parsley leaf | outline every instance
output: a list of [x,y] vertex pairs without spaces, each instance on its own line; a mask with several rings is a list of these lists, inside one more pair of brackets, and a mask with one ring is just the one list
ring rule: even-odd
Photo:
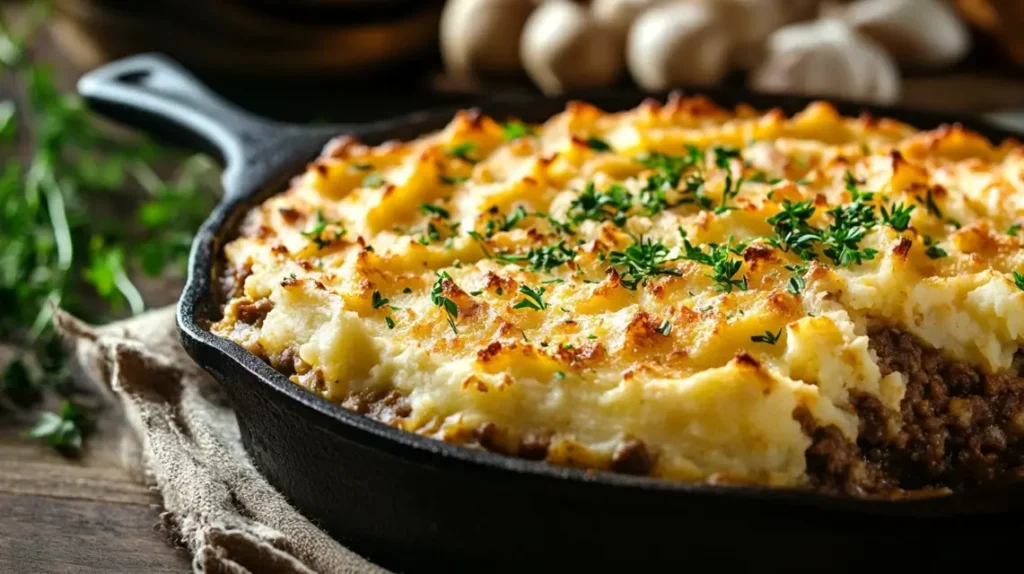
[[1006,234],[1013,237],[1017,237],[1022,226],[1020,223],[1014,223],[1007,229]]
[[742,259],[732,259],[733,246],[726,244],[708,244],[709,250],[706,254],[702,249],[691,244],[688,240],[684,239],[684,252],[680,258],[703,264],[712,268],[712,273],[704,275],[713,280],[718,291],[723,292],[731,292],[734,287],[745,291],[749,286],[745,275],[738,279],[734,278],[743,265]]
[[570,204],[567,215],[573,224],[578,224],[586,220],[592,220],[601,221],[609,219],[619,227],[625,226],[627,214],[632,205],[632,198],[626,189],[618,184],[612,184],[607,190],[599,191],[593,183],[588,183],[583,190]]
[[382,187],[386,182],[379,174],[375,173],[371,173],[363,179],[362,186],[368,188],[372,189],[376,189]]
[[945,250],[938,246],[934,240],[929,236],[925,235],[923,238],[924,245],[927,246],[926,253],[927,256],[932,259],[936,259],[945,257],[949,254]]
[[752,336],[751,341],[760,343],[764,343],[773,345],[777,343],[781,336],[782,330],[781,327],[778,332],[774,333],[766,331],[761,335]]
[[545,291],[544,286],[538,289],[534,289],[525,285],[521,285],[519,291],[525,298],[521,300],[514,306],[514,309],[532,309],[542,311],[546,309],[548,305],[541,299]]
[[389,299],[383,298],[378,290],[375,290],[372,295],[372,299],[371,303],[373,309],[378,309],[383,306],[387,305],[389,303]]
[[[322,210],[318,209],[316,213],[316,218],[313,227],[309,230],[300,233],[315,243],[318,250],[323,249],[342,237],[346,233],[346,229],[338,222],[334,221],[330,221],[325,218]],[[335,225],[337,228],[333,236],[325,238],[324,233],[328,225]]]
[[883,222],[897,231],[903,231],[908,228],[910,221],[910,215],[916,206],[912,205],[906,206],[902,203],[895,203],[889,212],[884,205],[880,210]]
[[773,227],[776,234],[769,239],[769,243],[785,252],[791,251],[806,261],[814,258],[813,245],[821,239],[820,231],[811,226],[808,222],[815,212],[815,207],[812,199],[794,203],[785,198],[780,212],[766,220]]
[[442,207],[424,203],[420,207],[421,212],[426,215],[431,215],[439,217],[443,219],[450,219],[450,212]]
[[448,156],[460,159],[469,163],[474,164],[478,161],[470,155],[478,149],[477,143],[472,142],[462,142],[462,143],[451,146],[445,152]]
[[439,180],[442,184],[449,185],[454,185],[466,182],[469,178],[466,176],[456,176],[440,175]]
[[507,142],[521,137],[534,135],[533,130],[526,124],[519,120],[511,120],[501,125],[504,138]]
[[600,152],[604,152],[612,150],[611,146],[605,141],[597,137],[588,137],[585,141],[588,146],[593,150]]
[[565,241],[561,241],[557,244],[532,249],[526,254],[521,255],[507,254],[499,254],[497,259],[507,262],[513,262],[526,261],[530,263],[530,269],[537,271],[549,271],[569,262],[575,258],[576,252],[565,246]]
[[458,317],[459,309],[456,303],[451,299],[444,295],[444,287],[446,283],[455,283],[447,272],[442,271],[437,273],[437,279],[434,284],[431,291],[431,300],[434,305],[440,307],[445,311],[448,324],[454,333],[459,334],[455,322]]
[[661,242],[642,238],[636,240],[623,251],[614,251],[609,254],[610,265],[624,267],[620,274],[622,284],[628,289],[634,290],[640,285],[645,285],[652,278],[660,275],[669,276],[680,276],[679,272],[673,269],[662,267],[668,260],[669,249]]
[[1024,291],[1024,275],[1017,272],[1013,272],[1012,274],[1015,284],[1020,290]]

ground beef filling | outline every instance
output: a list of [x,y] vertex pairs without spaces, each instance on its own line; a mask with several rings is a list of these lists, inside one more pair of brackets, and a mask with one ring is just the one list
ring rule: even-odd
[[1024,380],[1018,371],[1012,374],[988,374],[965,363],[949,359],[914,336],[891,327],[877,326],[870,330],[871,347],[877,355],[882,375],[900,371],[907,379],[907,389],[898,413],[885,407],[874,397],[853,396],[851,401],[861,420],[857,444],[850,442],[833,426],[819,427],[805,410],[799,409],[793,414],[814,441],[807,452],[808,473],[817,489],[861,496],[898,494],[904,491],[941,489],[958,490],[982,484],[1024,478]]

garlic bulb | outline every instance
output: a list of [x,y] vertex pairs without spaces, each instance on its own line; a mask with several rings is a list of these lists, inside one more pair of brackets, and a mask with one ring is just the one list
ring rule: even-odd
[[527,20],[520,41],[520,55],[528,75],[545,93],[554,94],[577,88],[590,88],[607,86],[617,80],[623,66],[621,45],[613,34],[609,34],[594,20],[586,7],[567,0],[550,0],[541,4]]
[[709,85],[720,82],[729,70],[729,55],[733,42],[717,11],[713,7],[701,2],[678,1],[656,6],[642,13],[634,22],[628,34],[626,56],[629,69],[636,83],[648,90],[662,90],[683,85]]
[[440,40],[442,55],[447,69],[454,77],[465,78],[476,72],[511,72],[520,70],[519,39],[526,20],[536,6],[531,0],[448,0],[443,8],[440,24]]
[[645,10],[658,3],[661,0],[591,0],[591,11],[595,20],[605,29],[622,35],[626,34],[633,21]]
[[802,3],[783,0],[713,0],[710,4],[718,14],[718,20],[727,30],[734,44],[730,58],[737,67],[748,69],[757,63],[762,55],[764,40],[775,30],[800,18],[799,14],[804,14],[796,5]]
[[970,32],[951,6],[941,0],[860,0],[854,3],[834,8],[829,15],[843,20],[860,32],[872,38],[887,48],[900,63],[931,67],[940,67],[952,64],[963,58],[970,49]]
[[896,63],[879,44],[857,32],[844,22],[829,17],[812,22],[789,25],[774,32],[768,39],[765,59],[750,76],[751,87],[760,91],[792,93],[883,103],[891,103],[900,96],[900,77]]

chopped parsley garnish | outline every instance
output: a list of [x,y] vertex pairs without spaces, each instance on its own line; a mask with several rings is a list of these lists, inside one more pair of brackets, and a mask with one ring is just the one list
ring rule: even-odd
[[412,293],[412,289],[409,287],[405,287],[402,292],[405,294],[409,294]]
[[548,305],[541,299],[546,289],[542,287],[536,290],[526,285],[521,285],[519,291],[525,298],[521,300],[514,306],[514,309],[524,309],[528,308],[542,311],[546,309]]
[[529,215],[525,208],[520,205],[511,214],[505,215],[500,215],[487,221],[484,229],[484,233],[488,239],[498,232],[506,232],[511,230],[521,221]]
[[573,260],[577,253],[565,246],[564,241],[560,241],[557,245],[553,245],[532,249],[526,254],[519,255],[511,254],[499,254],[498,259],[507,262],[513,262],[526,261],[530,263],[530,269],[537,271],[549,271]]
[[471,231],[467,233],[479,246],[483,252],[485,257],[490,258],[494,257],[488,248],[486,244],[486,240],[479,232]]
[[443,219],[450,219],[450,212],[443,208],[439,206],[423,203],[420,208],[420,211],[426,215],[431,215],[439,217]]
[[782,330],[781,327],[777,333],[773,333],[769,331],[765,331],[764,334],[760,335],[752,336],[751,341],[760,343],[764,343],[773,345],[777,343],[781,336]]
[[565,373],[561,371],[555,371],[554,375],[556,379],[561,380],[565,378]]
[[630,245],[623,251],[614,251],[609,254],[609,261],[611,265],[624,267],[620,274],[622,285],[634,291],[638,285],[645,285],[652,278],[659,275],[676,276],[680,275],[679,271],[662,267],[668,260],[669,249],[662,243],[649,239],[640,238]]
[[926,197],[924,203],[929,213],[940,219],[944,218],[943,217],[942,212],[935,202],[933,196],[933,192],[930,188],[927,192]]
[[664,336],[670,336],[672,329],[672,324],[669,320],[664,320],[657,329],[658,333]]
[[805,286],[805,280],[803,277],[807,272],[809,268],[805,265],[794,265],[790,264],[785,266],[786,269],[795,274],[787,281],[787,290],[794,295],[800,294]]
[[929,258],[936,259],[945,257],[949,254],[945,250],[938,246],[936,242],[929,236],[925,235],[923,238],[924,245],[927,246],[926,254]]
[[369,171],[373,169],[373,165],[366,163],[352,163],[349,167],[357,171]]
[[[318,209],[316,213],[316,219],[313,226],[310,230],[304,231],[301,234],[314,242],[318,250],[326,247],[343,236],[346,232],[345,228],[338,222],[334,221],[330,221],[325,218],[322,210]],[[337,228],[333,237],[324,238],[324,233],[328,225],[334,224]]]
[[[686,155],[678,156],[655,152],[645,153],[635,158],[637,162],[655,171],[646,181],[644,187],[640,190],[639,201],[645,208],[648,214],[653,215],[665,209],[688,203],[695,203],[703,209],[710,209],[711,200],[704,195],[704,179],[700,170],[703,159],[703,152],[697,147],[689,145]],[[672,203],[668,198],[668,192],[676,189],[685,182],[684,188],[680,190],[681,196]],[[698,173],[687,173],[695,169]]]
[[1024,291],[1024,275],[1017,272],[1012,273],[1015,285],[1021,290]]
[[449,274],[445,270],[437,273],[437,279],[432,288],[431,295],[431,300],[434,305],[442,308],[446,313],[447,322],[455,334],[459,333],[454,320],[458,318],[459,310],[457,304],[451,299],[443,295],[445,281],[454,283]]
[[591,149],[600,152],[611,151],[611,146],[605,141],[599,138],[593,136],[586,139],[586,143]]
[[534,131],[526,124],[519,120],[511,120],[501,125],[502,132],[505,140],[510,141],[521,137],[534,135]]
[[884,205],[880,209],[883,222],[897,231],[903,231],[908,228],[910,221],[910,215],[917,206],[911,205],[906,206],[902,203],[897,203],[891,206],[891,211],[887,210]]
[[372,295],[372,299],[371,303],[373,309],[378,309],[383,306],[387,305],[389,303],[389,299],[382,297],[379,291],[375,290]]
[[745,275],[738,279],[734,278],[743,264],[742,260],[732,258],[732,245],[708,244],[709,250],[706,254],[700,247],[693,246],[688,240],[684,239],[684,252],[681,258],[703,264],[712,268],[712,273],[704,275],[713,280],[718,291],[723,292],[731,292],[734,287],[745,291],[748,287],[748,282]]
[[720,205],[715,208],[715,213],[720,214],[735,208],[728,205],[729,201],[737,196],[744,181],[744,177],[734,180],[730,166],[730,162],[735,159],[742,159],[738,149],[731,146],[714,146],[712,150],[715,156],[715,165],[726,172],[726,177],[722,193],[722,200]]
[[439,178],[440,182],[446,185],[454,185],[468,181],[469,178],[466,176],[456,176],[440,175]]
[[810,225],[808,221],[813,215],[815,211],[814,201],[810,199],[794,203],[787,199],[783,201],[781,212],[767,219],[768,223],[773,226],[776,235],[769,239],[769,243],[785,252],[793,251],[793,253],[805,260],[813,259],[815,255],[813,251],[813,244],[820,240],[820,231]]
[[433,222],[428,222],[424,235],[419,238],[418,242],[423,245],[428,245],[441,239],[440,232]]
[[363,179],[362,186],[367,188],[374,189],[382,187],[386,182],[379,174],[375,173],[371,173]]
[[446,155],[457,158],[472,164],[476,164],[478,160],[474,159],[470,154],[477,150],[478,147],[476,143],[472,142],[464,142],[450,147],[446,151]]
[[823,242],[824,246],[823,253],[839,266],[847,266],[854,263],[860,264],[865,260],[871,260],[877,255],[877,250],[870,248],[859,249],[859,244],[868,230],[875,226],[876,222],[874,210],[871,205],[857,202],[835,207],[827,212],[833,217],[833,221],[824,232]]
[[601,221],[609,219],[619,227],[625,225],[628,212],[632,205],[631,197],[626,188],[618,184],[612,184],[607,190],[599,191],[593,183],[588,183],[584,189],[571,203],[567,214],[572,224],[578,224],[586,220],[592,220]]
[[799,295],[805,286],[805,281],[802,277],[798,276],[791,276],[787,283],[787,289],[791,294],[795,295]]
[[1022,226],[1023,225],[1019,223],[1012,224],[1007,230],[1006,234],[1013,237],[1017,237]]
[[385,316],[385,322],[387,326],[389,329],[393,329],[395,327],[395,323],[391,316],[387,316],[386,318]]

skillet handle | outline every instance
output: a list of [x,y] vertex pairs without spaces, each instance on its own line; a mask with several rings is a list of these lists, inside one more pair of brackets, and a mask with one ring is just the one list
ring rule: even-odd
[[238,193],[239,174],[244,173],[260,153],[289,135],[302,130],[299,126],[277,122],[254,115],[227,102],[213,92],[176,62],[160,54],[140,54],[112,62],[87,73],[78,80],[77,88],[90,107],[111,118],[142,129],[156,136],[219,156],[225,166],[223,181],[226,194]]

